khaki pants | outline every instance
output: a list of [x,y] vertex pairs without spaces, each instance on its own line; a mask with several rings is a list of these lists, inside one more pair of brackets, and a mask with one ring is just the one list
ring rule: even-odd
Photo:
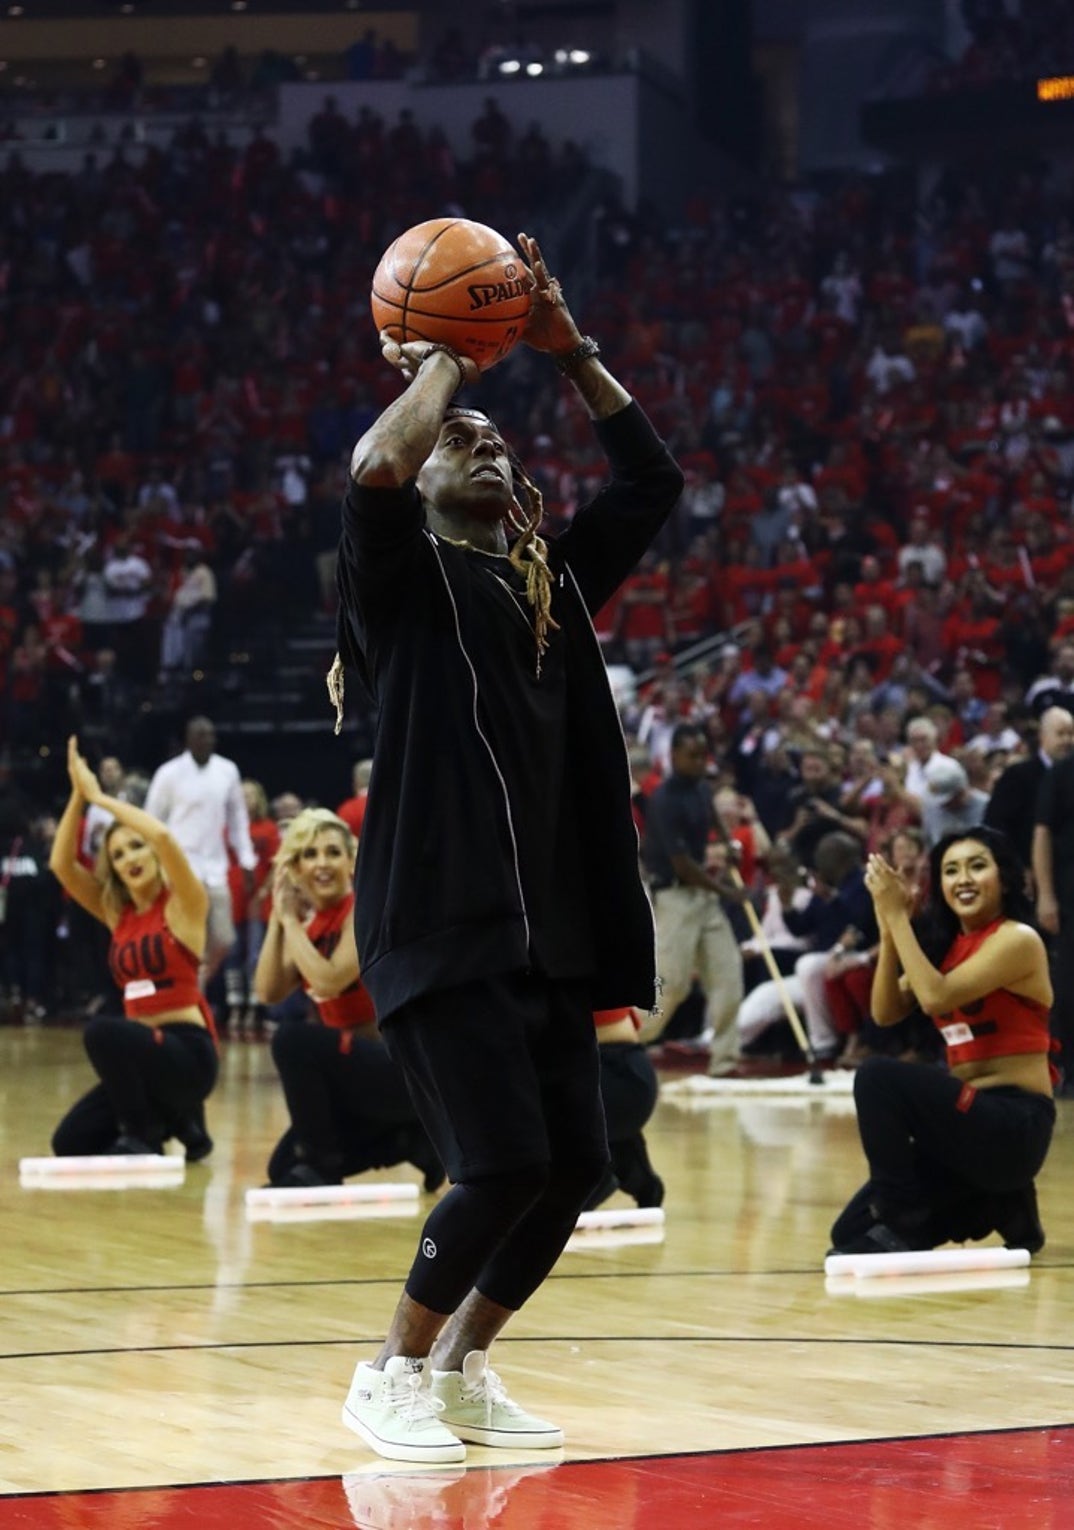
[[206,932],[206,946],[199,972],[199,980],[204,990],[236,942],[236,931],[233,919],[230,889],[225,886],[206,886],[209,897]]
[[737,942],[718,896],[702,888],[678,886],[657,891],[654,896],[657,946],[657,967],[661,982],[660,1003],[663,1012],[642,1030],[641,1041],[655,1040],[688,993],[695,975],[705,993],[707,1025],[713,1030],[710,1068],[730,1064],[738,1057],[738,1040],[735,1019],[743,994],[742,962]]

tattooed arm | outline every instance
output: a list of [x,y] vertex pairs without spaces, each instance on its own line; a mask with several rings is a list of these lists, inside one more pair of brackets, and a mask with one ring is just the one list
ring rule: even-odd
[[436,445],[447,408],[462,381],[474,382],[479,374],[476,364],[461,356],[458,365],[447,351],[430,351],[427,342],[412,342],[402,347],[382,335],[382,351],[386,360],[404,374],[410,385],[402,395],[391,404],[353,448],[350,471],[354,482],[363,486],[388,488],[400,486],[415,476]]
[[[582,344],[583,338],[563,298],[558,281],[549,274],[537,241],[525,233],[520,233],[519,244],[534,277],[533,306],[524,338],[530,347],[559,359],[569,355]],[[632,397],[594,355],[577,361],[568,374],[592,419],[603,420],[627,407]]]

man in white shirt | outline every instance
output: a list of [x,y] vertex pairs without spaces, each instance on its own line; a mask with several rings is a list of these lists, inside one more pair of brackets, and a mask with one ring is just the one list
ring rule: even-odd
[[914,382],[916,375],[916,369],[909,356],[905,354],[901,342],[896,341],[889,352],[882,343],[878,343],[865,367],[866,375],[879,395],[886,396],[895,385]]
[[144,809],[166,824],[210,895],[206,949],[201,976],[203,985],[207,985],[235,941],[236,933],[231,912],[227,848],[230,844],[251,885],[256,862],[239,770],[234,762],[215,753],[215,725],[206,717],[193,717],[186,726],[184,752],[158,768],[151,781]]
[[124,625],[139,622],[145,615],[152,590],[152,571],[147,561],[130,547],[125,538],[115,543],[104,564],[103,575],[108,597],[108,618],[114,625]]
[[954,335],[965,351],[975,349],[984,339],[988,332],[988,324],[975,300],[967,300],[949,310],[943,321],[944,328],[949,335]]
[[911,718],[907,724],[906,737],[908,746],[906,779],[904,785],[905,792],[916,800],[921,809],[930,799],[926,769],[935,761],[947,761],[953,764],[957,763],[952,757],[942,754],[937,747],[938,731],[935,724],[929,717],[921,715]]
[[925,584],[938,585],[946,573],[947,558],[943,548],[938,544],[930,527],[927,514],[915,513],[911,521],[909,541],[900,548],[897,557],[900,577],[905,578],[907,565],[915,561],[921,565]]

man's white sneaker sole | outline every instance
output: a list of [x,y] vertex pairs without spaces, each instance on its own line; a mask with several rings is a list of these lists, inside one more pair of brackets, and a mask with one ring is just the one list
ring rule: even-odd
[[433,1369],[430,1380],[430,1393],[440,1406],[438,1421],[462,1440],[493,1448],[559,1449],[564,1443],[563,1431],[548,1421],[527,1412],[509,1398],[500,1379],[488,1364],[487,1352],[471,1351],[464,1357],[462,1371],[440,1372]]
[[450,1421],[445,1417],[443,1421],[448,1428],[462,1440],[475,1444],[493,1448],[557,1449],[564,1445],[564,1435],[561,1429],[509,1431]]
[[406,1462],[429,1463],[457,1463],[465,1460],[466,1452],[461,1439],[454,1439],[451,1443],[435,1444],[409,1444],[393,1439],[385,1439],[377,1434],[344,1403],[341,1414],[343,1424],[360,1437],[371,1449],[384,1458]]

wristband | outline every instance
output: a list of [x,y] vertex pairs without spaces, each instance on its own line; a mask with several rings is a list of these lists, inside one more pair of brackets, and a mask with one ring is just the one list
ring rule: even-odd
[[462,357],[454,348],[443,342],[430,342],[421,359],[421,367],[435,352],[441,352],[449,356],[456,365],[459,375],[459,380],[451,395],[453,397],[457,394],[467,381],[466,371]]
[[597,341],[589,336],[584,336],[577,347],[566,353],[553,357],[557,369],[563,376],[571,376],[580,364],[586,360],[600,356],[601,352]]

